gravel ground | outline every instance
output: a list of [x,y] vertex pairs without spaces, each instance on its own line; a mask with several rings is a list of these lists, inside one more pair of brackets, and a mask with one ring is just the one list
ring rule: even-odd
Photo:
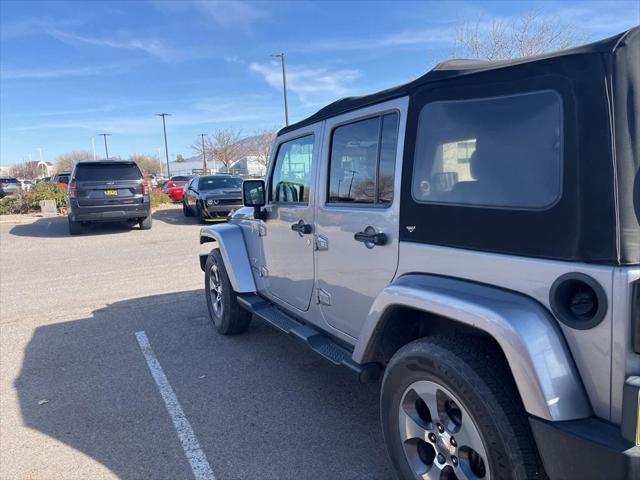
[[233,338],[216,335],[207,316],[197,255],[207,248],[198,244],[198,225],[175,208],[155,212],[153,229],[146,231],[115,225],[91,226],[84,236],[69,237],[65,218],[39,219],[27,224],[0,224],[0,479],[96,479],[107,478],[174,479],[195,478],[173,424],[134,334],[144,331],[217,480],[234,479],[392,479],[379,427],[378,385],[360,385],[348,371],[334,366],[267,326],[255,321],[248,333]]

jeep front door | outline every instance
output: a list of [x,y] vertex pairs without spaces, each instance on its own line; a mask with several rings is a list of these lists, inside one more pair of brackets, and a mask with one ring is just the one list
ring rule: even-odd
[[314,281],[313,235],[314,211],[315,160],[319,153],[320,126],[315,126],[280,138],[269,176],[267,191],[267,204],[265,208],[267,214],[265,234],[262,238],[264,264],[261,268],[260,274],[265,281],[266,289],[265,294],[274,300],[284,302],[289,306],[305,312],[309,307]]
[[397,139],[403,137],[407,99],[399,99],[326,121],[320,201],[316,222],[317,299],[326,324],[342,333],[356,339],[375,298],[394,277],[398,262],[399,194],[402,148]]

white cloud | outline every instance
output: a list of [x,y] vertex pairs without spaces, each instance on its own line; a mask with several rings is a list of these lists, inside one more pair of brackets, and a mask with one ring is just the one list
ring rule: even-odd
[[[196,126],[203,128],[210,126],[226,126],[230,124],[250,124],[254,123],[271,124],[279,120],[280,114],[279,105],[273,104],[263,97],[252,95],[244,97],[233,98],[225,97],[203,98],[191,101],[189,105],[180,109],[172,110],[172,115],[167,121],[167,127],[172,128],[186,126]],[[90,131],[94,132],[103,131],[116,134],[129,135],[155,134],[160,126],[158,118],[151,114],[144,115],[117,115],[93,117],[85,117],[71,120],[49,121],[18,126],[6,129],[13,131],[35,131],[61,129]]]
[[[350,85],[361,76],[357,69],[346,69],[332,70],[327,68],[287,67],[287,87],[288,91],[297,95],[303,104],[312,105],[319,105],[354,93],[354,88]],[[262,63],[252,62],[249,66],[250,70],[261,75],[270,86],[278,90],[282,90],[282,73],[279,62]]]
[[385,48],[433,44],[434,45],[441,45],[451,43],[451,28],[447,27],[437,27],[437,28],[405,30],[389,34],[363,38],[346,38],[312,43],[300,49],[304,51],[356,50],[367,50]]
[[262,9],[257,7],[256,4],[238,0],[232,1],[226,0],[198,0],[193,5],[206,14],[216,23],[221,26],[227,28],[247,28],[257,21],[265,17],[266,13]]
[[0,78],[4,80],[29,79],[50,79],[66,77],[77,77],[98,75],[110,70],[114,70],[117,67],[113,65],[102,65],[100,66],[93,66],[69,68],[50,68],[28,69],[21,69],[3,68],[0,72]]
[[83,44],[129,50],[139,50],[166,61],[171,61],[180,59],[184,56],[177,50],[169,46],[163,40],[155,38],[143,39],[124,39],[84,36],[58,30],[48,30],[47,33],[57,39],[66,43],[73,44]]

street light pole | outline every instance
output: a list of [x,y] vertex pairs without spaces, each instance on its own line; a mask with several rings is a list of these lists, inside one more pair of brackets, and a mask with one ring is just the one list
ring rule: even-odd
[[287,127],[289,125],[288,108],[287,90],[286,79],[285,56],[284,52],[277,54],[273,54],[270,56],[280,58],[281,62],[282,71],[283,85],[284,100],[285,118],[285,123]]
[[168,153],[167,135],[166,130],[166,126],[165,117],[167,116],[171,116],[171,114],[165,113],[160,113],[155,115],[158,116],[162,117],[164,135],[165,151],[166,158],[167,172],[167,177],[169,178],[171,177]]
[[203,165],[203,175],[207,175],[208,174],[207,169],[206,157],[205,148],[205,138],[206,134],[200,134],[200,135],[202,139],[202,145]]
[[96,155],[95,138],[96,137],[91,137],[92,146],[93,152],[93,159],[95,162],[96,158],[97,160]]
[[107,142],[107,136],[111,136],[111,134],[103,133],[98,135],[102,135],[104,139],[104,144],[105,148],[106,158],[108,161],[109,157]]

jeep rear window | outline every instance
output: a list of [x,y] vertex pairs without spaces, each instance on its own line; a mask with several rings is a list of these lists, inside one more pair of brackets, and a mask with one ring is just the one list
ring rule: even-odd
[[425,104],[419,115],[412,183],[412,197],[419,202],[467,205],[500,208],[542,209],[551,206],[560,197],[562,174],[562,109],[560,96],[551,90],[524,94],[456,101],[441,101]]
[[371,118],[339,126],[332,132],[328,197],[328,203],[372,204],[387,206],[391,204],[393,199],[394,177],[399,116],[396,112]]
[[78,181],[91,181],[114,180],[139,180],[143,177],[136,164],[97,164],[81,164],[76,166],[74,178]]

